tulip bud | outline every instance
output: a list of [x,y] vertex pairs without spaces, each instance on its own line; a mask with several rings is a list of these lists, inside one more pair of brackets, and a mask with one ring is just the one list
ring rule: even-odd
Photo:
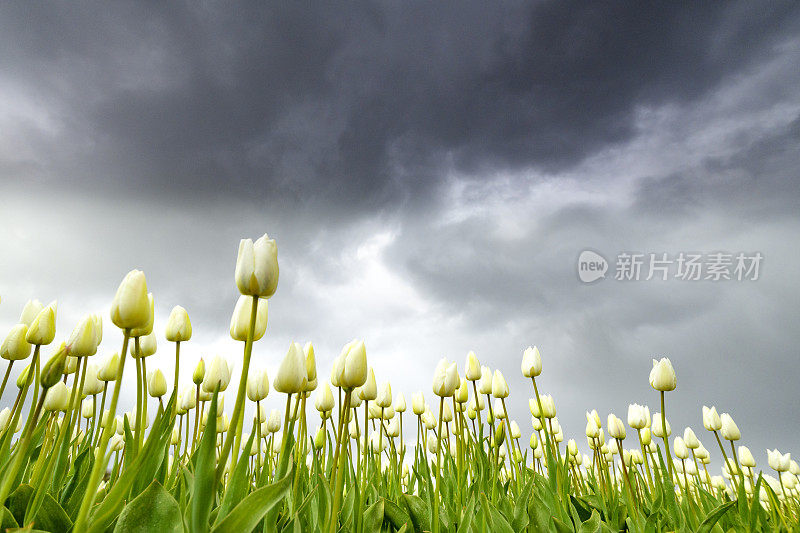
[[508,397],[509,393],[509,388],[507,383],[503,375],[500,370],[495,370],[492,380],[492,396],[496,398],[504,398]]
[[647,446],[651,443],[652,438],[651,436],[651,432],[650,428],[645,428],[640,431],[640,439],[642,443],[642,445]]
[[538,440],[536,432],[532,433],[529,441],[529,445],[532,450],[536,449],[538,445]]
[[752,468],[756,466],[754,458],[751,452],[748,447],[744,446],[739,446],[739,460],[742,466]]
[[28,300],[28,302],[26,303],[20,316],[19,323],[24,325],[29,328],[36,317],[44,308],[43,304],[38,300]]
[[4,433],[8,427],[10,422],[12,418],[11,414],[11,410],[7,407],[0,411],[0,434]]
[[115,353],[105,361],[98,372],[98,379],[104,382],[115,381],[117,378],[119,368],[120,358],[118,353]]
[[193,372],[192,380],[195,385],[199,385],[203,382],[205,374],[205,364],[203,359],[201,358],[198,362]]
[[303,350],[305,357],[305,364],[307,376],[307,383],[305,388],[305,392],[309,392],[315,390],[317,386],[317,374],[314,347],[310,341],[303,346]]
[[165,378],[162,371],[159,369],[154,370],[156,371],[149,372],[147,383],[147,387],[149,395],[154,398],[159,398],[165,395],[167,390],[167,386]]
[[227,362],[216,354],[212,359],[208,370],[205,374],[202,384],[202,389],[209,393],[213,393],[218,383],[219,385],[219,390],[222,391],[226,390],[231,378],[230,369]]
[[94,415],[94,401],[90,398],[86,397],[81,404],[81,417],[85,419],[91,419]]
[[717,431],[721,429],[722,423],[720,417],[717,412],[716,408],[713,406],[710,408],[703,406],[702,410],[703,416],[703,423],[705,428],[709,431]]
[[537,347],[529,347],[524,350],[521,368],[523,376],[529,378],[540,375],[542,370],[542,363],[540,353]]
[[152,293],[148,293],[147,297],[148,301],[148,319],[143,325],[131,329],[130,334],[131,337],[142,337],[150,334],[153,332],[154,318],[154,298]]
[[445,359],[441,359],[434,372],[433,391],[437,396],[444,397],[450,397],[454,395],[456,389],[460,383],[458,375],[456,362],[451,364]]
[[684,441],[681,437],[675,437],[673,444],[674,453],[677,458],[684,460],[689,457],[689,452],[687,447]]
[[609,434],[614,438],[618,440],[624,440],[626,436],[626,432],[625,427],[621,419],[620,419],[613,414],[609,414],[607,422]]
[[281,426],[281,417],[280,412],[276,409],[272,409],[269,417],[267,421],[267,431],[273,434],[280,430]]
[[192,333],[192,328],[188,313],[182,306],[176,305],[172,310],[169,316],[166,327],[165,335],[167,340],[171,342],[184,342],[190,340]]
[[721,432],[723,436],[726,440],[733,441],[739,440],[741,436],[740,430],[733,420],[731,416],[727,413],[723,413],[721,416]]
[[688,448],[694,450],[700,448],[700,443],[695,434],[691,428],[687,427],[684,432],[684,436],[683,439],[687,447]]
[[321,450],[326,442],[326,434],[324,430],[320,427],[317,431],[314,438],[314,446],[316,450]]
[[63,382],[59,381],[47,389],[43,407],[47,411],[59,411],[66,412],[69,407],[69,400],[70,392],[66,385]]
[[659,361],[653,360],[653,367],[650,373],[650,384],[655,390],[662,391],[673,391],[676,387],[676,376],[672,364],[668,358],[663,358]]
[[268,375],[266,369],[259,369],[252,372],[248,375],[247,388],[247,393],[248,399],[253,402],[258,402],[263,400],[267,397],[269,390],[269,384]]
[[132,270],[125,277],[119,287],[112,303],[111,314],[112,322],[121,329],[132,329],[144,326],[148,323],[150,316],[149,302],[146,281],[144,273],[138,270]]
[[[235,340],[243,342],[247,341],[247,337],[250,326],[250,322],[252,310],[252,298],[247,296],[241,295],[237,301],[230,323],[230,336]],[[255,327],[253,335],[253,341],[259,341],[264,335],[267,327],[268,319],[268,300],[264,298],[258,298]]]
[[139,338],[139,351],[132,354],[136,358],[144,358],[149,357],[156,353],[157,349],[157,342],[155,332],[152,332]]
[[53,301],[36,316],[28,329],[26,335],[27,342],[34,345],[47,345],[51,343],[55,336],[55,326],[57,307],[57,302]]
[[407,407],[405,399],[402,392],[396,396],[394,406],[395,412],[402,413],[406,411]]
[[321,413],[326,413],[332,410],[335,404],[334,398],[330,387],[326,382],[323,387],[318,392],[315,399],[315,408]]
[[239,248],[235,274],[237,286],[241,294],[269,298],[276,292],[279,274],[279,269],[277,257],[277,243],[266,234],[254,242],[250,239],[241,239]]
[[379,407],[386,408],[391,407],[392,403],[392,399],[391,386],[389,382],[383,382],[379,390],[376,398],[376,402]]
[[[653,435],[659,438],[664,438],[664,429],[662,426],[662,422],[661,415],[662,414],[658,413],[653,416],[652,426],[651,427]],[[671,427],[668,420],[666,422],[666,434],[668,438],[671,434]]]
[[0,347],[0,357],[7,360],[12,361],[24,360],[31,354],[31,344],[25,339],[29,328],[24,324],[18,324],[13,326]]
[[645,427],[649,427],[651,421],[650,418],[649,407],[636,404],[630,404],[628,411],[628,425],[632,428],[638,430],[644,429]]
[[366,381],[358,390],[358,394],[361,399],[367,401],[374,401],[377,397],[377,387],[373,369],[369,368]]
[[295,394],[303,391],[307,380],[304,354],[301,346],[297,343],[293,342],[282,361],[273,384],[274,389],[279,392],[289,394]]
[[502,445],[505,439],[505,421],[501,420],[497,427],[495,431],[494,438],[494,444],[496,448]]
[[[551,419],[555,418],[556,414],[556,407],[553,399],[551,395],[547,394],[548,395],[541,395],[540,399],[542,406],[543,416],[546,418]],[[598,428],[600,425],[598,422]]]
[[98,378],[98,369],[97,365],[90,361],[85,368],[85,378],[83,390],[83,394],[87,396],[93,396],[102,392],[104,388],[103,383]]
[[97,336],[95,331],[96,321],[93,315],[85,315],[73,330],[66,344],[68,353],[73,356],[78,357],[84,357],[94,355],[97,350]]
[[486,366],[481,366],[481,378],[478,386],[478,390],[481,395],[487,395],[492,393],[492,379],[493,377],[490,369]]
[[468,389],[467,380],[461,378],[460,385],[456,391],[454,396],[456,401],[460,404],[466,403],[468,399],[469,390]]
[[478,358],[474,352],[470,351],[467,355],[465,366],[465,376],[468,381],[476,381],[480,379],[482,375],[481,369]]
[[66,348],[63,342],[59,349],[50,358],[44,365],[42,368],[40,381],[43,388],[48,389],[56,384],[62,377],[64,368],[66,361]]
[[412,410],[415,415],[420,416],[425,412],[425,402],[423,393],[420,391],[412,394]]
[[343,360],[343,366],[340,377],[340,386],[348,390],[363,386],[367,378],[367,370],[366,351],[364,342],[354,340],[346,346],[347,350]]
[[791,458],[790,453],[782,454],[776,449],[772,450],[767,449],[768,459],[768,463],[770,467],[778,472],[788,472],[790,468],[790,464]]
[[20,373],[17,378],[16,384],[18,389],[22,389],[26,386],[29,373],[31,367],[29,363]]

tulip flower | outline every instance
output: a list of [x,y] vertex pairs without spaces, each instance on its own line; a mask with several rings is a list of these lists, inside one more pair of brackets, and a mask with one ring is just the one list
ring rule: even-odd
[[259,369],[249,374],[246,393],[249,400],[253,402],[259,402],[265,399],[269,392],[269,383],[268,374],[266,369]]
[[204,375],[202,386],[203,390],[212,394],[218,384],[220,392],[225,391],[230,383],[231,373],[229,366],[226,360],[216,354],[212,359],[210,364]]
[[147,375],[148,392],[152,398],[160,398],[167,392],[167,386],[165,378],[162,371],[160,369],[156,369]]
[[625,427],[621,419],[620,419],[613,414],[609,414],[607,424],[608,422],[608,429],[609,435],[618,440],[623,440],[626,436],[626,432]]
[[341,387],[347,390],[351,390],[357,387],[361,387],[365,384],[367,377],[366,349],[363,341],[355,340],[346,345],[346,354],[343,349],[344,356],[342,363],[341,373],[339,379]]
[[256,296],[269,299],[276,291],[279,274],[276,242],[265,234],[254,242],[250,239],[241,239],[236,263],[235,278],[238,289],[242,295]]
[[632,429],[640,430],[650,426],[651,421],[648,407],[637,404],[630,404],[628,411],[628,424]]
[[443,398],[453,396],[457,387],[459,386],[460,382],[457,371],[457,363],[450,364],[446,359],[441,359],[434,372],[433,390],[434,394]]
[[481,367],[478,359],[476,355],[473,351],[469,351],[467,355],[465,365],[465,376],[468,381],[474,382],[480,379],[482,375]]
[[20,316],[19,321],[20,324],[24,324],[26,327],[30,327],[33,321],[40,312],[44,309],[44,305],[38,300],[35,299],[27,301]]
[[171,311],[166,325],[165,336],[168,342],[184,342],[190,340],[192,335],[192,327],[187,310],[178,304]]
[[298,343],[292,342],[290,347],[279,368],[273,383],[274,389],[279,392],[289,394],[295,394],[303,391],[307,380],[307,375],[305,365],[305,359],[302,347]]
[[57,302],[53,301],[41,311],[34,319],[28,329],[26,335],[27,342],[33,345],[49,345],[53,340],[55,336],[55,326],[57,307]]
[[331,412],[335,405],[334,398],[330,387],[326,382],[323,387],[319,390],[315,399],[315,408],[321,413]]
[[[243,342],[247,342],[251,319],[253,298],[242,295],[238,299],[230,323],[230,336],[235,340]],[[253,341],[258,341],[263,337],[266,331],[268,319],[268,300],[265,298],[258,298],[256,316],[255,327],[253,331]]]
[[542,365],[541,356],[537,346],[532,347],[530,346],[524,350],[521,366],[522,373],[524,377],[529,378],[539,376],[542,370]]

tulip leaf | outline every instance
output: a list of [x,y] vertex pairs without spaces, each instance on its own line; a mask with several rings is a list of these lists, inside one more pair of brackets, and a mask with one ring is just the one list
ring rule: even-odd
[[167,533],[174,532],[179,533],[184,530],[180,509],[177,502],[163,487],[159,482],[154,480],[147,488],[127,505],[120,514],[113,533],[145,533],[156,531]]
[[216,445],[216,432],[218,387],[214,392],[208,414],[207,423],[203,432],[199,448],[196,454],[196,464],[194,472],[194,480],[192,496],[189,502],[189,515],[187,520],[190,532],[201,533],[208,531],[209,516],[214,502],[216,481],[215,477],[216,455],[215,451]]
[[[139,454],[129,467],[124,469],[122,473],[101,503],[94,508],[90,518],[89,533],[100,533],[105,531],[119,514],[126,499],[135,481],[146,475],[146,471],[142,471],[142,466],[145,462],[152,463],[152,457],[149,461],[147,457],[162,453],[164,436],[160,438],[148,438]],[[159,430],[155,426],[160,425],[167,417],[157,419],[158,424],[154,424],[153,432],[158,434]],[[169,438],[168,431],[165,438]]]
[[709,513],[702,522],[697,530],[698,533],[710,532],[719,519],[736,504],[736,502],[730,501],[718,506]]
[[384,500],[380,499],[367,509],[364,514],[364,531],[379,531],[384,519]]
[[225,518],[231,509],[246,496],[249,486],[249,480],[247,479],[248,459],[249,455],[256,432],[251,432],[249,439],[243,449],[227,487],[215,520],[215,525]]
[[[66,533],[72,529],[72,522],[67,514],[55,499],[48,493],[44,495],[41,507],[32,521],[38,528],[55,533]],[[18,524],[24,524],[24,517],[28,504],[34,493],[33,487],[26,484],[22,484],[10,495],[6,503],[9,510]]]
[[286,475],[275,483],[258,489],[247,496],[233,508],[223,520],[212,529],[212,533],[239,533],[253,530],[267,513],[278,504],[289,494],[294,471],[291,467]]
[[11,512],[7,507],[3,506],[0,509],[0,531],[5,531],[12,528],[18,528],[19,524]]

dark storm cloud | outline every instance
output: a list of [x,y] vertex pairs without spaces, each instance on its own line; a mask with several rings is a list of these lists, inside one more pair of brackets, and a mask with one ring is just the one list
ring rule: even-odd
[[598,150],[626,141],[636,134],[634,115],[638,107],[695,99],[754,64],[767,59],[798,23],[795,4],[774,3],[769,6],[723,3],[682,6],[663,4],[541,2],[533,4],[436,3],[320,5],[311,10],[298,5],[155,3],[144,8],[125,4],[5,4],[2,8],[3,69],[37,104],[51,110],[64,127],[58,135],[36,140],[36,131],[23,133],[50,151],[45,169],[54,167],[76,179],[184,194],[229,190],[264,200],[287,199],[295,203],[358,204],[363,210],[426,197],[449,167],[466,174],[534,166],[553,172],[572,166]]

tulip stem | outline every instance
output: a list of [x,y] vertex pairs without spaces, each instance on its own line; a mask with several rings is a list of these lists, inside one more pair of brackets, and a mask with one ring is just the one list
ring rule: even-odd
[[673,465],[668,439],[667,423],[665,413],[665,395],[664,391],[660,391],[661,414],[662,422],[662,437],[664,444],[667,460],[667,464],[671,483],[673,478]]
[[9,360],[5,374],[3,379],[2,384],[0,387],[0,396],[1,398],[4,391],[14,363],[14,360]]
[[341,504],[344,481],[343,449],[344,445],[342,437],[346,427],[346,419],[349,414],[349,408],[352,391],[346,389],[344,401],[344,405],[348,406],[341,409],[342,415],[339,420],[339,428],[337,441],[337,445],[334,457],[334,470],[335,490],[333,504],[331,510],[329,525],[329,533],[335,533],[337,530],[339,508]]
[[106,399],[108,383],[104,381],[103,384],[103,392],[101,398],[101,403],[99,417],[99,422],[96,428],[95,434],[92,439],[92,445],[96,446],[98,440],[100,435],[100,429],[103,424],[103,417]]
[[180,341],[175,342],[175,366],[174,377],[173,392],[176,396],[176,400],[173,405],[172,414],[173,419],[176,416],[178,403],[178,391],[179,371],[180,349]]
[[252,351],[259,297],[255,294],[252,298],[250,322],[244,349],[244,354],[240,380],[236,401],[232,415],[228,432],[223,445],[216,473],[217,481],[221,480],[224,473],[229,454],[231,453],[231,447],[234,446],[231,465],[231,471],[233,473],[241,443],[240,419],[242,419],[245,393],[247,385],[248,372]]
[[442,442],[442,427],[444,403],[444,395],[440,399],[439,416],[437,436],[436,458],[437,464],[436,473],[435,504],[432,509],[433,513],[433,522],[432,533],[439,533],[439,503],[441,487],[441,476],[440,472],[441,468],[441,462],[440,462]]
[[120,361],[113,393],[109,410],[109,421],[102,430],[99,446],[95,450],[95,459],[92,471],[86,487],[80,509],[73,528],[73,533],[84,533],[87,529],[88,513],[94,501],[101,476],[106,470],[108,459],[106,451],[110,435],[111,422],[115,415],[121,387],[124,366],[130,333],[130,329],[125,329],[122,348],[120,355]]
[[4,474],[2,483],[0,486],[0,502],[4,502],[10,493],[12,486],[16,481],[17,473],[24,462],[28,459],[29,453],[28,447],[30,443],[31,437],[43,405],[46,394],[42,394],[38,400],[32,415],[33,422],[26,427],[23,435],[17,446],[17,450],[14,459],[9,468]]

